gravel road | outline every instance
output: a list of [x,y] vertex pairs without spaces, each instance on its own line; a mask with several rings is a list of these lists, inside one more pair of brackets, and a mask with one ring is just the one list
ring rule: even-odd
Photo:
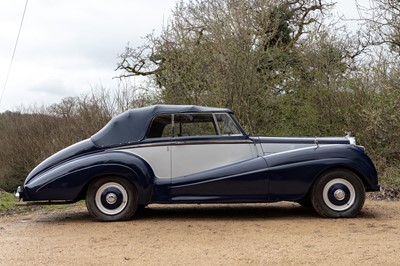
[[0,265],[377,265],[400,265],[400,202],[394,202],[367,200],[360,216],[352,219],[322,219],[313,211],[294,203],[222,205],[153,205],[143,211],[133,220],[127,222],[101,223],[93,220],[82,203],[59,209],[42,209],[23,214],[16,214],[0,217]]

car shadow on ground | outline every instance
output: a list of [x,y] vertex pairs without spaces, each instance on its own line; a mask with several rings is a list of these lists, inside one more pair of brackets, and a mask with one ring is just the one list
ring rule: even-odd
[[[289,202],[285,203],[280,203],[258,204],[196,204],[166,205],[154,204],[142,209],[138,210],[134,217],[131,221],[156,220],[233,220],[241,221],[258,219],[269,220],[308,219],[322,219],[312,208],[304,207],[296,203]],[[37,222],[96,222],[90,215],[84,207],[76,209],[67,209],[60,211],[49,213],[45,213],[39,214],[35,220]],[[366,219],[375,218],[380,215],[371,210],[364,208],[357,218]]]
[[[204,220],[240,220],[263,219],[276,219],[309,218],[320,218],[312,208],[303,207],[295,203],[279,203],[279,205],[274,204],[196,204],[166,205],[154,204],[142,209],[138,210],[134,217],[131,221],[140,220]],[[36,222],[94,222],[94,220],[87,211],[85,207],[66,208],[62,210],[42,212],[38,214],[34,220]]]
[[312,218],[319,217],[312,208],[306,208],[294,203],[285,205],[263,204],[247,204],[211,205],[204,204],[200,205],[184,205],[150,206],[139,211],[137,219],[167,219],[198,220],[205,219],[210,220],[214,219],[221,220],[240,220],[263,219],[280,219],[300,217],[308,217]]
[[[163,205],[155,204],[139,210],[131,221],[140,220],[140,221],[147,220],[217,220],[243,220],[265,219],[274,220],[279,219],[281,220],[297,218],[309,218],[313,219],[321,217],[311,208],[303,207],[295,203],[281,203],[277,204],[205,204]],[[67,222],[91,222],[96,221],[90,215],[84,207],[77,210],[71,210],[67,209],[51,213],[43,213],[37,216],[36,222],[58,222],[62,221]]]

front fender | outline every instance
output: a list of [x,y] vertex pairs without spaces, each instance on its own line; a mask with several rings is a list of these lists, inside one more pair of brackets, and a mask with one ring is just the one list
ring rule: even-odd
[[296,200],[302,198],[309,190],[317,178],[327,171],[336,168],[346,168],[356,173],[361,178],[365,185],[367,191],[375,191],[379,189],[377,174],[375,167],[371,160],[365,153],[362,148],[352,145],[326,145],[322,146],[306,148],[268,155],[264,157],[269,167],[269,192],[270,200]]
[[112,175],[125,177],[135,185],[139,194],[139,203],[146,203],[151,199],[152,188],[154,184],[154,174],[150,166],[142,159],[132,154],[128,154],[116,151],[106,151],[98,153],[91,154],[75,158],[59,164],[48,170],[39,173],[29,180],[24,185],[24,200],[77,200],[83,197],[88,186],[94,179]]

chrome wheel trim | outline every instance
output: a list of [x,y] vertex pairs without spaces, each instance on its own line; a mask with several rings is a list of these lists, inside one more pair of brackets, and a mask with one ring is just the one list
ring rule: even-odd
[[335,191],[333,195],[335,198],[335,199],[340,201],[344,199],[346,195],[344,191],[345,190],[340,189],[339,189],[335,190]]
[[[354,204],[356,197],[356,193],[353,185],[348,181],[344,179],[340,178],[335,178],[330,181],[324,186],[323,193],[323,199],[325,204],[331,209],[335,211],[344,211],[350,208]],[[333,198],[336,202],[332,201]]]
[[[103,213],[107,215],[116,215],[123,211],[127,205],[128,201],[128,194],[125,188],[121,184],[114,182],[109,182],[102,185],[97,191],[95,197],[95,203],[98,209]],[[110,207],[106,206],[105,203],[111,206]],[[115,206],[114,204],[120,204]]]

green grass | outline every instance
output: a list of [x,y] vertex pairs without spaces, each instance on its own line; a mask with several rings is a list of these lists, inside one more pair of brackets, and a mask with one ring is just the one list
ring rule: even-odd
[[[20,206],[16,206],[16,201],[17,203],[16,197],[15,199],[14,194],[6,192],[0,192],[0,215],[16,213],[22,213],[34,210],[41,209],[54,210],[68,208],[66,207],[71,206],[71,204],[49,205],[42,205]],[[79,201],[79,202],[72,204],[75,205],[84,206],[84,201]]]
[[13,194],[11,193],[4,192],[0,192],[0,214],[12,211],[18,208],[15,204],[16,202],[16,200]]

